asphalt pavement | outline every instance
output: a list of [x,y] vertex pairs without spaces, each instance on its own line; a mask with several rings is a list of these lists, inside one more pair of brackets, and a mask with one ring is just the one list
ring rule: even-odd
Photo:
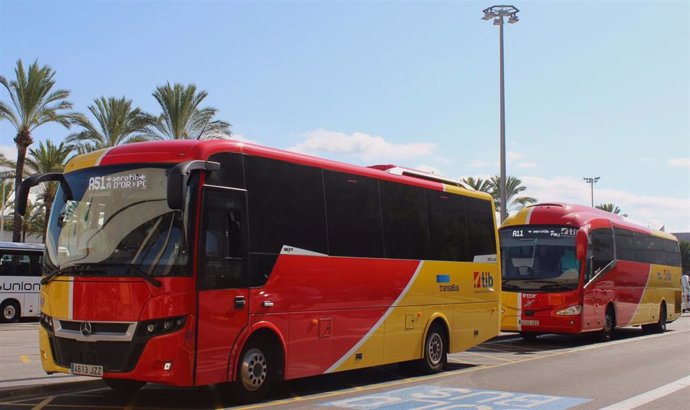
[[91,378],[64,374],[56,374],[48,375],[42,370],[38,342],[38,321],[24,321],[17,323],[0,323],[0,397],[21,397],[50,394],[77,389],[104,385],[100,380]]
[[[94,389],[102,389],[106,386],[99,379],[62,374],[46,375],[41,366],[38,344],[38,322],[22,322],[10,324],[0,324],[0,396],[4,399],[51,396],[66,392],[75,392]],[[557,351],[570,348],[568,338],[558,346],[550,346],[547,341],[534,345],[524,344],[516,334],[504,333],[493,340],[478,346],[467,352],[451,355],[450,361],[456,366],[493,367],[520,361],[527,357],[548,356]],[[690,319],[689,314],[684,314],[680,322]],[[578,346],[580,342],[573,340],[573,346]],[[674,400],[672,395],[664,400]],[[635,336],[640,332],[628,332]],[[646,391],[642,385],[638,391]],[[673,329],[675,322],[668,327]],[[514,379],[510,384],[515,387]],[[528,362],[520,366],[529,366]],[[373,386],[378,383],[373,379]],[[494,384],[498,379],[492,379]],[[546,375],[546,379],[553,376]],[[291,393],[286,396],[295,396]],[[621,350],[618,354],[624,354]]]

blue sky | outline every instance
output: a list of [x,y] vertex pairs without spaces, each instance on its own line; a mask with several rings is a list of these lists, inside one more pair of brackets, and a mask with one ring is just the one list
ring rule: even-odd
[[[219,109],[218,118],[231,122],[235,135],[269,146],[291,149],[361,165],[389,163],[432,170],[453,178],[498,174],[499,140],[498,109],[498,29],[482,19],[482,10],[494,3],[455,1],[294,1],[28,1],[0,0],[0,74],[11,78],[17,60],[47,64],[56,70],[58,87],[69,89],[76,110],[83,112],[99,96],[125,96],[147,112],[159,113],[151,91],[165,82],[193,83],[209,92],[206,103]],[[522,1],[513,4],[520,9],[520,23],[505,26],[508,174],[522,178],[528,194],[542,201],[590,202],[590,191],[582,176],[601,176],[594,190],[594,203],[614,202],[633,220],[656,229],[664,225],[668,231],[690,231],[690,4],[685,1],[584,1]],[[47,125],[35,131],[36,140],[62,140],[71,131]],[[0,123],[0,150],[12,158],[14,130],[6,123]],[[2,88],[0,98],[8,102],[7,92]]]

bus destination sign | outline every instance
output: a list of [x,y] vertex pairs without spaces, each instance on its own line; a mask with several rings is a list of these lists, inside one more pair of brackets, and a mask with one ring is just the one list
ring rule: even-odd
[[577,233],[577,228],[567,227],[540,227],[536,226],[532,227],[509,228],[505,229],[509,234],[508,236],[514,238],[568,238],[575,237]]

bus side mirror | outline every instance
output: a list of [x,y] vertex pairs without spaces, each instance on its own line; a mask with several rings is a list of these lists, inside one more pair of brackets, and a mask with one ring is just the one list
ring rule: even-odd
[[587,233],[581,230],[577,232],[576,239],[576,257],[578,260],[582,260],[585,258],[587,247]]
[[25,179],[18,187],[16,197],[16,206],[15,211],[23,217],[26,211],[29,191],[32,187],[40,183],[45,182],[55,181],[59,182],[63,190],[67,200],[72,200],[73,196],[71,190],[64,177],[64,174],[60,173],[47,173],[45,174],[32,176]]
[[167,172],[167,203],[169,208],[175,210],[179,210],[183,209],[185,201],[185,195],[187,183],[190,173],[194,171],[206,171],[211,172],[220,169],[220,163],[216,162],[197,160],[193,160],[177,164]]

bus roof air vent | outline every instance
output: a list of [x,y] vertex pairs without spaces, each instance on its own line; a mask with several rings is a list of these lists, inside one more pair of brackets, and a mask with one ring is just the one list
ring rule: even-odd
[[369,167],[371,168],[378,169],[395,175],[406,176],[438,182],[463,188],[467,190],[474,191],[474,189],[468,185],[458,180],[455,180],[442,176],[428,172],[391,165],[375,165]]

